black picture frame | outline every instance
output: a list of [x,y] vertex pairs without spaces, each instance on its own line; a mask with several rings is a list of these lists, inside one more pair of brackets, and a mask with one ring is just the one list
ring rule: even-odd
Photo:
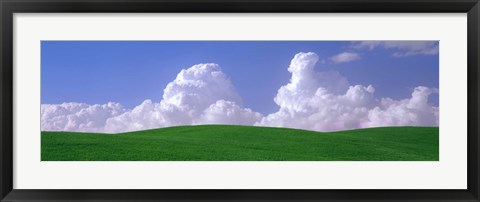
[[[176,0],[55,0],[0,0],[1,20],[1,52],[0,57],[1,73],[0,136],[0,195],[1,201],[253,201],[397,201],[479,201],[479,144],[478,117],[479,113],[478,92],[479,66],[479,20],[480,6],[478,0],[327,0]],[[125,13],[159,12],[176,13],[197,13],[202,12],[223,13],[227,12],[238,13],[308,13],[315,12],[340,13],[467,13],[468,23],[468,154],[468,188],[464,190],[333,190],[33,190],[13,189],[13,104],[13,13]]]

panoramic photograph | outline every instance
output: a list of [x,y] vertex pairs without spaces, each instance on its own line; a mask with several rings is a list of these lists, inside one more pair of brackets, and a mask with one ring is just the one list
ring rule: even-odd
[[41,41],[41,50],[41,156],[41,161],[439,161],[439,41]]

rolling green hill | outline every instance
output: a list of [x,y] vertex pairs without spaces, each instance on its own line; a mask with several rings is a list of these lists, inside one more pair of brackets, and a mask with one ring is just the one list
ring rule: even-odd
[[41,161],[48,161],[399,161],[403,160],[412,161],[439,161],[439,129],[435,127],[394,127],[372,128],[333,132],[320,132],[283,128],[223,125],[201,125],[199,126],[181,126],[117,134],[73,133],[75,132],[41,132]]

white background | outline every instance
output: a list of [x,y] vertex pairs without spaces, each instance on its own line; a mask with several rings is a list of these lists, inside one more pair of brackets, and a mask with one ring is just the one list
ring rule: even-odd
[[[14,189],[176,189],[181,188],[266,189],[462,189],[466,189],[467,105],[467,14],[14,14]],[[440,40],[440,161],[434,162],[271,162],[40,162],[40,40]]]

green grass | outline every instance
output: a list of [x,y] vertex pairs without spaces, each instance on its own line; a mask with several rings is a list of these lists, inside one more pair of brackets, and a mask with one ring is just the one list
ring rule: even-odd
[[181,126],[117,134],[73,133],[75,132],[41,132],[41,161],[265,161],[403,161],[439,161],[439,129],[435,127],[393,127],[373,128],[333,132],[319,132],[282,128],[222,125],[203,125],[199,126]]

